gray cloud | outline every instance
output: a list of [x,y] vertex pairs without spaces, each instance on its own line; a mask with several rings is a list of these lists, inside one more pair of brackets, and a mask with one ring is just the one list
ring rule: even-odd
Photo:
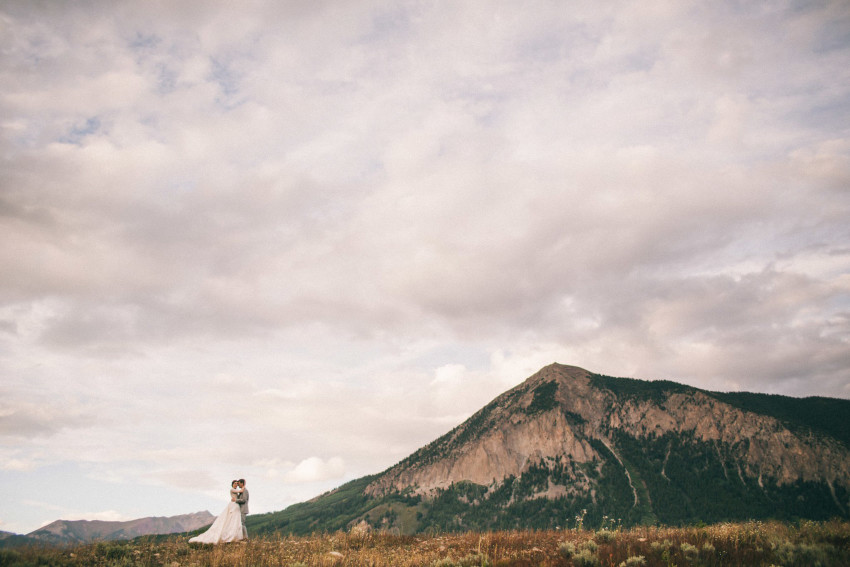
[[[730,14],[725,8],[680,7],[635,14],[609,10],[539,19],[501,9],[488,15],[467,6],[462,17],[489,23],[491,37],[456,33],[434,12],[358,8],[323,20],[324,12],[298,14],[298,39],[317,44],[305,31],[324,22],[324,33],[345,30],[323,61],[285,58],[298,45],[285,35],[264,31],[249,41],[244,34],[260,28],[262,11],[244,13],[228,33],[212,39],[235,14],[177,12],[176,19],[199,18],[201,31],[192,39],[175,35],[175,23],[141,19],[135,32],[106,17],[85,32],[57,11],[49,42],[47,24],[27,22],[28,11],[9,8],[20,20],[9,48],[21,61],[38,56],[46,62],[38,72],[7,66],[6,75],[27,78],[3,102],[15,117],[10,132],[41,130],[38,138],[5,138],[19,166],[4,188],[9,266],[4,295],[24,301],[33,291],[62,298],[43,335],[48,344],[78,346],[101,340],[122,343],[185,335],[255,332],[313,320],[360,329],[375,322],[416,334],[416,320],[436,320],[458,327],[533,325],[563,301],[581,296],[600,279],[627,279],[635,272],[723,271],[723,262],[746,263],[754,275],[781,258],[795,258],[807,239],[844,242],[840,222],[848,206],[840,191],[826,208],[811,193],[843,184],[847,176],[846,146],[825,131],[819,140],[800,127],[804,109],[840,97],[834,88],[815,103],[795,98],[795,88],[807,92],[829,79],[846,51],[832,43],[813,67],[801,48],[819,46],[827,17],[847,17],[832,4],[819,13]],[[774,41],[771,21],[794,38],[792,45],[758,49]],[[24,102],[43,73],[42,99]],[[608,79],[587,84],[588,75]]]
[[20,400],[18,392],[7,390],[4,394],[5,401],[0,408],[0,437],[18,439],[51,436],[64,429],[78,429],[91,425],[97,421],[91,412],[75,403],[56,401],[48,401],[41,403],[27,403]]

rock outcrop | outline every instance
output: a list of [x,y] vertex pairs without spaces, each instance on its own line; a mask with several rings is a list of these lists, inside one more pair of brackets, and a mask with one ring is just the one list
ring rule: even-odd
[[[608,389],[595,375],[578,367],[552,364],[498,397],[463,424],[377,477],[365,490],[373,498],[404,490],[428,497],[456,483],[464,481],[492,487],[511,477],[517,477],[542,462],[569,462],[580,464],[604,461],[608,456],[600,453],[599,442],[619,459],[616,440],[624,435],[637,439],[657,439],[673,435],[715,447],[726,471],[739,477],[744,484],[750,479],[762,484],[767,481],[780,485],[802,482],[823,482],[830,486],[850,487],[850,450],[843,443],[812,431],[795,431],[777,418],[744,410],[719,400],[707,392],[672,383],[669,389],[660,388],[630,396]],[[578,472],[561,491],[550,487],[545,493],[557,496],[569,492],[573,483],[587,484]]]

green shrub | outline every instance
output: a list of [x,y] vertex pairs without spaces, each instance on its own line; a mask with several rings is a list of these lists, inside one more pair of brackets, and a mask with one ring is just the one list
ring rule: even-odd
[[610,530],[606,529],[601,529],[595,533],[594,539],[597,543],[602,544],[610,543],[614,541],[617,537],[616,533]]
[[833,548],[829,545],[820,545],[814,544],[810,545],[802,543],[796,545],[790,542],[786,541],[778,546],[774,553],[775,557],[782,566],[801,565],[805,565],[808,567],[822,567],[828,564],[829,558],[829,553]]
[[812,567],[822,567],[828,564],[828,552],[831,546],[814,544],[810,545],[800,543],[797,547],[796,552],[798,562]]
[[486,556],[482,554],[478,553],[474,553],[468,555],[460,560],[457,564],[461,567],[488,567],[489,563]]
[[585,548],[579,553],[573,557],[573,564],[578,567],[600,567],[600,561],[596,555],[588,549]]
[[658,553],[662,553],[669,550],[673,545],[671,541],[666,538],[663,542],[659,542],[655,541],[651,542],[650,547],[653,551]]
[[576,549],[574,544],[570,542],[562,542],[559,546],[559,552],[563,557],[568,558],[572,557],[575,553]]
[[619,567],[641,567],[646,565],[646,561],[644,556],[630,556],[624,561],[619,564]]
[[681,544],[680,548],[683,553],[688,559],[692,559],[698,556],[699,552],[697,547],[686,542]]
[[101,542],[96,544],[95,551],[97,555],[108,560],[122,559],[132,553],[128,545],[108,542]]

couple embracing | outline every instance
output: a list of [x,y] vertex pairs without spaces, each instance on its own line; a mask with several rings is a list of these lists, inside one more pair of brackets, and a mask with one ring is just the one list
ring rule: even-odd
[[224,510],[204,533],[190,539],[189,543],[200,543],[215,544],[243,540],[247,540],[247,531],[245,525],[245,518],[249,511],[248,506],[249,494],[246,488],[244,479],[232,480],[230,493],[231,501]]

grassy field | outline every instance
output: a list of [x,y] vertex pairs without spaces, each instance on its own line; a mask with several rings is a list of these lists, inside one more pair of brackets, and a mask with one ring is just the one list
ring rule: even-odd
[[212,546],[188,545],[186,537],[176,536],[164,541],[107,542],[62,549],[32,548],[0,551],[0,567],[37,565],[50,566],[163,566],[170,567],[301,566],[440,567],[473,566],[551,567],[560,566],[762,566],[850,566],[850,522],[830,522],[803,522],[796,524],[757,522],[682,528],[637,528],[629,530],[571,531],[516,531],[408,536],[374,533],[358,534],[341,532],[303,537],[263,537],[244,542]]

